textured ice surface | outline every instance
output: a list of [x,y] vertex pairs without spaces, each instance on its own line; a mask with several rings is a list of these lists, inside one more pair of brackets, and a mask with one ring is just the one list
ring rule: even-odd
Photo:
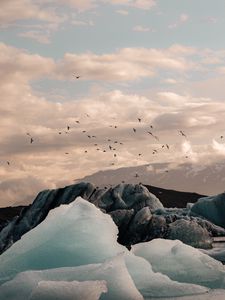
[[32,292],[29,299],[32,300],[85,300],[98,300],[102,292],[107,292],[106,283],[103,281],[98,281],[80,282],[74,281],[70,282],[60,281],[62,282],[56,281],[57,282],[51,281],[40,281],[36,287]]
[[0,278],[2,279],[7,276],[11,277],[18,273],[26,270],[45,269],[72,266],[103,262],[104,260],[114,256],[121,252],[129,250],[117,243],[117,236],[118,230],[116,226],[109,215],[103,213],[93,205],[81,198],[77,198],[77,200],[71,204],[67,205],[63,205],[51,211],[45,221],[35,228],[26,234],[10,248],[0,256]]
[[172,240],[155,239],[155,240],[148,242],[135,245],[132,249],[135,255],[143,257],[151,263],[152,267],[155,272],[160,272],[169,276],[174,281],[193,283],[205,286],[211,288],[225,288],[225,267],[219,262],[198,250],[182,243],[181,241],[176,240],[172,241]]
[[223,193],[216,196],[212,196],[200,198],[192,207],[191,210],[192,213],[202,216],[209,220],[215,224],[225,228],[225,193]]
[[95,264],[83,266],[62,268],[39,271],[29,271],[18,274],[12,281],[7,282],[0,287],[1,300],[14,300],[15,295],[19,295],[15,300],[23,300],[28,299],[31,294],[37,287],[39,282],[60,281],[58,282],[65,281],[70,282],[76,280],[76,281],[105,280],[107,284],[108,292],[107,294],[102,295],[101,299],[113,300],[117,299],[128,300],[144,300],[134,284],[128,272],[122,254],[117,257],[115,257],[111,260],[108,260],[102,264]]
[[[101,299],[110,300],[141,300],[148,297],[173,297],[183,295],[196,295],[209,291],[206,287],[195,285],[199,281],[195,280],[190,281],[190,273],[196,271],[192,263],[193,250],[199,252],[189,246],[185,255],[180,256],[180,251],[172,250],[173,258],[170,264],[175,264],[176,258],[186,260],[183,266],[181,262],[171,273],[180,271],[179,267],[189,266],[188,276],[184,277],[181,283],[171,280],[168,276],[156,273],[149,263],[150,259],[136,256],[125,248],[116,242],[118,230],[116,226],[109,215],[103,213],[92,204],[80,198],[74,202],[65,206],[63,205],[53,210],[41,224],[26,234],[9,249],[0,256],[0,280],[3,284],[0,287],[1,300],[24,300],[41,295],[54,295],[54,285],[60,296],[63,283],[67,291],[69,284],[73,290],[74,281],[82,282],[89,281],[106,281],[108,292],[102,294]],[[212,267],[215,268],[214,272],[208,274],[210,279],[220,283],[224,276],[223,266],[220,271],[217,264],[212,263]],[[158,253],[162,250],[162,257],[171,252],[168,242],[174,243],[175,241],[161,240],[160,248],[156,248]],[[201,253],[205,258],[205,267],[203,262],[197,266],[202,272],[198,272],[204,279],[206,267],[212,259]],[[161,272],[170,275],[168,262],[158,259],[158,263],[162,268]],[[173,275],[175,280],[180,281],[180,276]],[[164,252],[166,248],[168,253]],[[189,282],[194,284],[187,284]]]
[[203,248],[211,248],[212,242],[212,240],[207,230],[201,226],[194,220],[191,221],[189,220],[180,219],[170,224],[169,225],[167,238],[173,240],[179,239],[181,241],[185,243],[194,247]]

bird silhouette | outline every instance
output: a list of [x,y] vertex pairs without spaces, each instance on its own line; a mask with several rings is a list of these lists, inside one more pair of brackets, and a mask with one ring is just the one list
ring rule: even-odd
[[67,126],[67,130],[69,131],[70,130],[70,126]]
[[167,143],[166,145],[167,149],[170,149],[169,145]]
[[80,122],[78,120],[74,121],[78,124],[80,124]]
[[221,134],[220,138],[223,139],[223,136]]
[[7,164],[10,165],[10,163],[11,162],[7,161]]
[[136,173],[134,177],[137,177],[135,178],[139,177],[138,173]]
[[185,133],[181,130],[180,131],[179,130],[180,134],[186,138],[187,137]]
[[30,142],[31,144],[35,141],[34,140],[31,136]]
[[141,122],[141,118],[138,118],[138,121]]
[[136,133],[136,129],[134,127],[133,129],[134,133]]

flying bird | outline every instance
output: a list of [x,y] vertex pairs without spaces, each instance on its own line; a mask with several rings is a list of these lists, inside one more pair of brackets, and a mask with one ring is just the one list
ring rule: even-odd
[[11,162],[7,161],[7,164],[10,165],[10,163]]
[[221,134],[220,138],[223,139],[223,136]]
[[169,145],[167,143],[166,145],[167,149],[170,149]]
[[133,128],[133,131],[136,132],[136,130],[137,129]]
[[78,120],[74,121],[78,124],[80,123]]
[[31,136],[30,142],[31,144],[35,141],[34,140]]
[[141,122],[141,118],[138,118],[138,121]]
[[187,138],[186,134],[181,130],[180,131],[179,130],[180,134],[186,138]]

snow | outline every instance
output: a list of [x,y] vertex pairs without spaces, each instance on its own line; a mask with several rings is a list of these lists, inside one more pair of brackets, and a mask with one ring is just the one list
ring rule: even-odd
[[[26,234],[9,249],[0,256],[0,290],[1,300],[52,299],[89,299],[87,295],[92,295],[92,299],[111,300],[141,300],[150,298],[169,297],[177,297],[187,295],[196,295],[209,293],[208,287],[217,288],[224,287],[224,267],[218,262],[197,250],[178,241],[160,240],[135,245],[130,253],[125,247],[117,243],[118,230],[111,217],[87,201],[80,198],[68,205],[63,205],[51,211],[47,217],[42,223]],[[144,209],[143,213],[150,216],[149,212]],[[74,298],[72,296],[74,290]]]

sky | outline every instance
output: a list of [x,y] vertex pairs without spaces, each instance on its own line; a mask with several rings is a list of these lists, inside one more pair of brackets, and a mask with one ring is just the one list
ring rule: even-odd
[[172,165],[190,162],[195,165],[208,164],[224,161],[225,157],[225,100],[224,90],[225,80],[225,41],[224,37],[225,19],[225,1],[194,0],[7,0],[2,0],[0,14],[0,200],[0,207],[31,200],[41,190],[72,184],[76,179],[100,170],[112,169],[121,167],[168,162]]

